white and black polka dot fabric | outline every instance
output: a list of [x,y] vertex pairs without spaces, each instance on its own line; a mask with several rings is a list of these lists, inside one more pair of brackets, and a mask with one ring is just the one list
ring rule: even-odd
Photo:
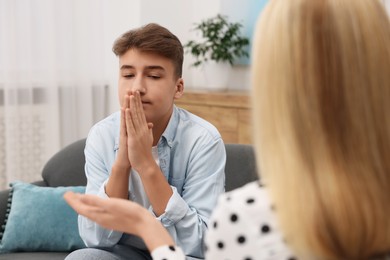
[[206,249],[206,259],[231,260],[255,260],[259,259],[291,260],[296,259],[283,240],[283,236],[278,229],[274,211],[276,210],[272,204],[265,188],[261,187],[257,182],[253,182],[246,185],[241,188],[222,195],[219,199],[217,207],[213,213],[209,223],[209,229],[206,235],[205,243]]
[[169,245],[165,245],[167,246],[162,246],[158,247],[154,250],[151,253],[153,260],[185,260],[185,256],[183,252],[180,247]]
[[[275,208],[270,200],[267,192],[265,188],[260,186],[258,182],[252,182],[238,189],[224,194],[220,196],[217,206],[213,213],[209,223],[209,228],[205,240],[205,254],[206,260],[298,260],[294,256],[292,252],[285,243],[282,235],[278,228],[275,213]],[[153,260],[183,260],[186,258],[180,248],[172,246],[163,246],[154,250],[152,253]]]

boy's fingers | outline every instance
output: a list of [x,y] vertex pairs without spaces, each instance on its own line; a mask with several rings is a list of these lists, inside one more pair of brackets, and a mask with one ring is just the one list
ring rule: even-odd
[[132,116],[135,127],[144,127],[146,123],[145,115],[144,113],[141,99],[140,94],[137,90],[132,97]]
[[131,118],[135,128],[139,126],[138,107],[138,101],[134,95],[130,97],[131,99]]
[[127,136],[126,127],[125,119],[126,121],[125,114],[125,109],[123,108],[121,108],[121,113],[120,128],[120,134],[123,136]]
[[135,130],[132,117],[130,109],[126,109],[125,113],[126,121],[126,126],[127,134],[133,136],[135,134]]
[[129,108],[129,101],[130,103],[129,98],[131,94],[130,93],[126,93],[123,98],[124,99],[123,106],[123,107],[128,108]]
[[140,123],[144,125],[147,123],[146,120],[146,119],[143,108],[140,92],[138,91],[136,92],[137,106],[137,113],[139,117]]
[[126,135],[127,137],[126,126],[126,118],[125,111],[130,108],[130,99],[129,95],[125,95],[124,99],[124,105],[122,109],[121,110],[121,130],[123,130],[124,135]]

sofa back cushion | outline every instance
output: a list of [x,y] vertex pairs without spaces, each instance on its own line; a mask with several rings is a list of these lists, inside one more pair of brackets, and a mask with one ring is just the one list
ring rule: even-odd
[[225,190],[228,191],[238,188],[249,182],[254,181],[258,179],[254,150],[252,145],[238,144],[225,144],[227,156],[225,171],[226,177],[226,183]]
[[85,160],[84,151],[85,143],[86,139],[81,139],[65,147],[51,157],[44,167],[42,173],[43,180],[51,187],[66,186],[85,186],[87,182],[84,170]]
[[[82,139],[75,142],[62,149],[49,160],[44,167],[42,173],[42,177],[49,187],[67,186],[85,186],[87,182],[84,170],[85,161],[84,150],[86,139]],[[227,160],[225,169],[226,177],[226,192],[242,186],[247,183],[258,179],[254,150],[252,145],[238,144],[225,144],[227,155]]]

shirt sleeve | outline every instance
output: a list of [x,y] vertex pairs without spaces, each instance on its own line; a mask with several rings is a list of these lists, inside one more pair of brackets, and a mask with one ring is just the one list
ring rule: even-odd
[[187,167],[186,178],[182,191],[180,194],[174,186],[172,186],[173,194],[168,202],[165,212],[158,218],[171,235],[175,241],[183,250],[185,255],[198,258],[203,258],[203,240],[207,228],[210,215],[217,202],[219,195],[224,192],[225,175],[224,173],[226,158],[226,153],[222,138],[218,138],[212,141],[208,140],[201,145],[195,146]]
[[[98,129],[92,128],[88,136],[84,153],[86,161],[85,168],[85,172],[88,180],[86,189],[86,193],[90,194],[94,194],[104,198],[108,198],[105,192],[105,185],[108,181],[109,173],[105,165],[104,159],[102,155],[104,155],[104,148],[102,145],[101,138]],[[116,244],[121,238],[123,233],[111,230],[107,230],[96,223],[83,216],[79,215],[78,218],[78,224],[80,236],[87,247],[110,247]]]
[[185,260],[185,256],[183,252],[180,247],[164,245],[164,246],[157,247],[156,249],[151,252],[151,253],[153,260]]

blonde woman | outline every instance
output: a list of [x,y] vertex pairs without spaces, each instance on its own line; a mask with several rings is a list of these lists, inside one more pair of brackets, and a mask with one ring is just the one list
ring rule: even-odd
[[[390,256],[390,127],[390,28],[389,19],[378,0],[271,0],[263,12],[257,26],[254,42],[252,74],[253,78],[253,117],[255,146],[263,185],[251,183],[237,190],[222,196],[210,222],[206,242],[206,259],[385,259]],[[80,213],[107,227],[134,233],[142,237],[152,252],[154,259],[185,259],[178,247],[173,247],[173,241],[155,219],[146,213],[131,208],[140,208],[135,204],[118,200],[106,200],[67,193],[66,199]]]

